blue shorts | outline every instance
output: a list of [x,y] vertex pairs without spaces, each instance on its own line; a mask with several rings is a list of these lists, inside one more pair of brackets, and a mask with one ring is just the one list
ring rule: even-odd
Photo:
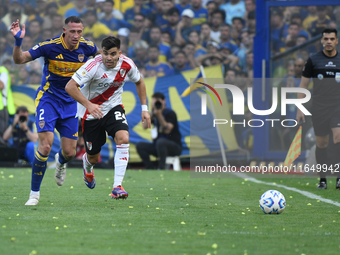
[[39,100],[38,96],[35,101],[36,107],[36,121],[37,133],[47,131],[54,132],[55,127],[60,134],[60,137],[64,137],[77,140],[78,136],[78,129],[79,123],[78,118],[75,117],[77,109],[77,104],[75,101],[71,102],[66,102],[61,100],[48,92],[45,92]]

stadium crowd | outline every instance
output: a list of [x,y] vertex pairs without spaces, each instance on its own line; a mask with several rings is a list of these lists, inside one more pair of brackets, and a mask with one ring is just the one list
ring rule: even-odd
[[[26,34],[22,46],[23,50],[28,50],[40,42],[60,35],[65,18],[74,15],[81,17],[84,23],[83,37],[92,40],[99,49],[101,40],[110,34],[118,37],[122,40],[121,49],[122,53],[132,59],[136,64],[144,78],[167,76],[202,66],[221,65],[226,82],[238,85],[244,92],[253,82],[253,39],[256,33],[255,0],[128,0],[122,2],[118,0],[24,0],[2,0],[0,8],[0,65],[5,67],[9,70],[12,80],[12,85],[40,84],[43,64],[41,58],[19,67],[14,65],[12,58],[14,39],[9,29],[11,23],[19,19],[21,24],[26,24]],[[272,8],[270,18],[271,40],[271,55],[279,54],[295,46],[303,44],[319,34],[326,27],[336,27],[340,22],[340,6],[335,7],[327,6],[307,6],[303,7],[294,6],[284,8],[278,7]],[[297,51],[288,58],[282,60],[273,70],[273,77],[284,79],[279,86],[285,86],[284,82],[300,78],[294,76],[294,64],[306,61],[310,54],[321,49],[319,41]],[[240,146],[246,149],[251,149],[252,145],[249,136],[249,130],[238,130],[236,135]],[[299,81],[295,80],[292,86],[298,86]]]

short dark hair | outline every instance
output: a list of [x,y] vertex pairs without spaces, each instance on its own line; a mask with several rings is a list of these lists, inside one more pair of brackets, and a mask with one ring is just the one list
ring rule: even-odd
[[18,114],[20,112],[28,112],[28,110],[26,106],[19,106],[16,110],[16,114]]
[[334,28],[328,28],[330,27],[326,28],[322,31],[322,37],[324,33],[335,33],[336,38],[337,36],[337,30]]
[[169,9],[166,14],[168,16],[173,15],[174,13],[178,13],[176,14],[180,15],[180,11],[175,7],[173,7]]
[[218,10],[214,10],[211,14],[211,16],[215,15],[216,14],[221,14],[223,22],[225,21],[226,17],[226,12],[224,10],[216,9]]
[[160,51],[159,48],[159,46],[155,44],[151,44],[151,46],[150,44],[148,49],[150,50],[151,48],[155,48],[159,51]]
[[105,38],[102,41],[102,46],[101,44],[102,48],[108,49],[107,50],[112,48],[117,47],[117,49],[120,49],[120,39],[116,37],[112,36],[109,36]]
[[79,23],[83,24],[83,22],[79,17],[75,16],[71,16],[65,19],[65,25],[67,25],[69,23]]
[[164,94],[160,92],[155,92],[152,96],[152,98],[160,99],[164,100],[165,98]]

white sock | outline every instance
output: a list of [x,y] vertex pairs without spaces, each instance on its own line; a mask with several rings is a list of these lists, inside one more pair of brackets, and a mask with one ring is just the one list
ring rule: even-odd
[[86,173],[91,174],[93,169],[94,164],[91,164],[88,159],[87,154],[86,152],[83,156],[83,166],[86,172]]
[[125,175],[126,170],[129,158],[129,144],[120,144],[122,145],[117,145],[117,149],[115,155],[114,162],[115,168],[114,177],[114,181],[113,188],[114,188],[122,184],[123,179]]
[[40,196],[40,191],[32,191],[31,189],[30,196],[37,196],[35,195]]

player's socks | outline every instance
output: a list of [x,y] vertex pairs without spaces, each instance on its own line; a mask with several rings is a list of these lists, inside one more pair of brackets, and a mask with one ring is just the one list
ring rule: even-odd
[[32,166],[32,173],[31,186],[31,190],[37,192],[40,190],[40,186],[46,170],[47,165],[46,162],[48,158],[48,156],[43,155],[38,151],[36,151]]
[[64,164],[68,162],[65,158],[62,152],[62,151],[61,147],[58,152],[59,156],[59,162],[60,164]]
[[122,185],[123,178],[124,178],[128,162],[129,158],[129,144],[119,144],[121,145],[117,145],[117,149],[115,155],[114,162],[115,170],[114,177],[114,181],[113,188],[118,187],[116,186]]
[[[316,160],[317,164],[321,165],[329,163],[327,161],[327,147],[325,148],[319,148],[317,145],[316,148],[315,152]],[[323,179],[326,184],[326,179],[327,173],[322,171],[320,173],[320,181],[321,183]]]
[[91,164],[88,159],[87,154],[88,153],[84,153],[83,158],[83,168],[85,169],[86,173],[91,174],[93,169],[94,164]]

